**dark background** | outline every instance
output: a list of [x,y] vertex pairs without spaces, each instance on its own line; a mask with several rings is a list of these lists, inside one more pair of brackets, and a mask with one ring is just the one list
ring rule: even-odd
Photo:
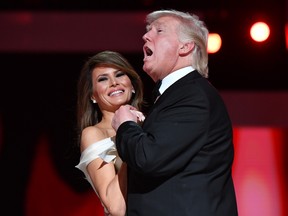
[[[73,167],[79,162],[79,153],[75,145],[75,121],[76,85],[80,70],[86,60],[100,50],[74,51],[58,50],[54,52],[48,51],[2,50],[0,46],[0,89],[1,107],[0,120],[2,125],[0,152],[0,166],[1,172],[0,193],[3,198],[0,205],[1,210],[10,212],[10,215],[24,215],[26,190],[34,157],[39,138],[43,134],[47,135],[50,144],[49,149],[55,168],[62,179],[76,191],[82,193],[91,189],[79,171]],[[200,14],[203,18],[211,32],[217,32],[221,34],[223,42],[221,50],[217,53],[209,55],[210,81],[220,91],[288,91],[287,49],[285,43],[285,24],[287,20],[287,2],[280,0],[233,1],[225,0],[208,1],[168,0],[146,0],[136,1],[120,0],[116,1],[108,0],[102,1],[88,0],[0,0],[0,13],[28,11],[37,12],[71,12],[80,11],[84,13],[113,12],[137,12],[150,11],[163,8],[172,8],[185,11],[194,11]],[[142,50],[121,53],[132,63],[143,79],[145,86],[145,99],[150,102],[150,93],[154,84],[151,80],[142,70]],[[263,43],[254,43],[250,38],[248,29],[251,23],[259,18],[270,24],[271,34],[269,40]],[[4,29],[0,30],[3,35]]]
[[[91,12],[95,13],[112,12],[148,12],[155,9],[168,8],[172,8],[197,13],[206,23],[210,32],[218,32],[222,37],[223,42],[222,47],[217,54],[210,55],[210,79],[218,89],[243,90],[286,90],[288,87],[287,82],[288,78],[287,67],[287,49],[285,43],[285,24],[287,20],[287,4],[285,0],[246,0],[240,1],[218,0],[214,1],[206,0],[202,1],[180,0],[140,0],[136,1],[128,0],[120,0],[116,1],[110,0],[101,1],[89,0],[77,1],[79,0],[2,0],[0,3],[0,12],[30,11],[35,12],[51,12],[55,11],[70,12]],[[3,65],[2,68],[8,75],[10,66],[15,62],[20,62],[25,64],[18,64],[13,66],[22,67],[22,70],[33,72],[32,64],[35,68],[55,62],[59,67],[64,67],[57,69],[54,66],[51,71],[48,65],[49,73],[53,72],[59,74],[59,71],[70,71],[72,81],[74,78],[86,57],[100,50],[94,50],[87,52],[74,52],[64,53],[60,50],[56,52],[47,54],[39,53],[18,53],[0,53]],[[250,25],[255,21],[260,19],[268,23],[271,29],[270,39],[262,43],[256,43],[250,39],[249,32]],[[138,52],[123,53],[133,64],[140,72],[142,69],[142,50]],[[46,69],[41,67],[44,74]],[[14,71],[19,71],[17,67]]]

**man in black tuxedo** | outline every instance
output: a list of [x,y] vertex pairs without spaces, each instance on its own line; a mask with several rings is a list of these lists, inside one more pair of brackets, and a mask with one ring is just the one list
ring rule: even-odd
[[143,70],[156,82],[161,80],[160,95],[155,102],[142,125],[137,124],[137,118],[130,110],[135,109],[129,105],[122,106],[115,114],[112,124],[117,133],[116,138],[116,145],[120,156],[128,165],[128,171],[127,212],[128,216],[140,215],[147,216],[234,216],[238,215],[233,181],[231,172],[234,154],[232,135],[232,125],[224,103],[217,91],[208,81],[208,62],[207,45],[208,31],[204,23],[197,16],[174,10],[159,10],[147,15],[147,31],[143,37],[145,43],[143,48],[144,54],[144,61]]

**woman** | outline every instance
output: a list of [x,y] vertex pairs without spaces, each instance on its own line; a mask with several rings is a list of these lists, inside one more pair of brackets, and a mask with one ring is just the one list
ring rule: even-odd
[[[111,125],[111,122],[115,112],[121,105],[130,104],[140,110],[143,103],[143,85],[139,75],[122,55],[116,52],[110,51],[103,51],[93,56],[87,61],[82,69],[78,83],[78,93],[77,116],[79,131],[79,139],[81,154],[80,162],[76,167],[83,171],[87,179],[92,186],[101,201],[104,208],[105,215],[125,215],[126,209],[126,164],[122,162],[117,153],[114,141],[115,132]],[[145,120],[143,114],[136,111],[131,111],[138,117],[139,121]]]

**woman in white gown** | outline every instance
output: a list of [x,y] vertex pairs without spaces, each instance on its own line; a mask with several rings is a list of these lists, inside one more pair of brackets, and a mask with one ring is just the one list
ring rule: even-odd
[[[82,171],[98,196],[104,208],[105,215],[117,216],[121,216],[125,215],[126,209],[126,186],[127,182],[126,175],[126,164],[122,162],[118,156],[114,141],[115,132],[111,125],[111,123],[114,113],[121,105],[130,104],[139,110],[143,104],[143,85],[140,77],[127,60],[121,54],[111,51],[103,51],[89,58],[82,68],[78,83],[78,88],[77,115],[79,134],[79,141],[81,153],[80,162],[76,167]],[[144,117],[142,113],[132,110],[138,117],[139,121],[143,121]]]

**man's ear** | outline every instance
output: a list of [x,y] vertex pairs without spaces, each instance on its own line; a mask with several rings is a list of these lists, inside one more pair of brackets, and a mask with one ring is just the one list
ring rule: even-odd
[[180,47],[179,54],[182,55],[186,55],[190,53],[191,53],[194,48],[195,45],[194,42],[185,42],[187,43],[183,43],[181,49]]

